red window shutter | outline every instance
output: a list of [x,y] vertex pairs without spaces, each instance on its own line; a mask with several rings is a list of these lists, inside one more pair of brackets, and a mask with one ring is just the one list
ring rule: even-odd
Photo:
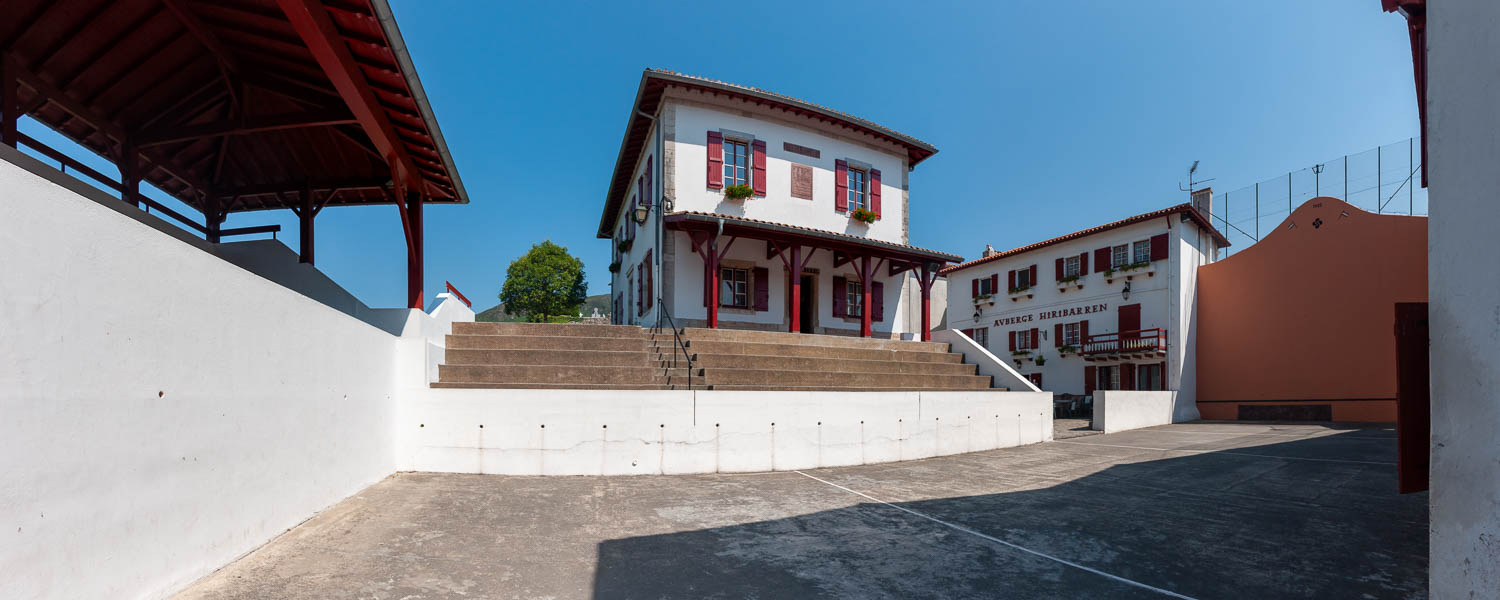
[[648,199],[648,202],[656,197],[655,194],[653,172],[653,161],[654,157],[648,157],[646,165],[645,180],[645,186],[642,193],[643,197]]
[[1167,363],[1163,361],[1157,364],[1158,370],[1157,390],[1166,390],[1165,385],[1165,378],[1167,371]]
[[976,278],[971,281],[972,287],[971,298],[978,298],[979,294],[979,280],[980,279]]
[[1086,343],[1089,333],[1088,320],[1080,321],[1079,329],[1080,344]]
[[844,277],[840,276],[833,277],[832,296],[833,316],[837,318],[845,317],[845,307],[846,281]]
[[1095,250],[1095,261],[1094,272],[1102,272],[1108,269],[1112,266],[1111,259],[1111,249],[1108,247]]
[[1095,391],[1097,378],[1096,373],[1096,367],[1092,366],[1086,366],[1084,369],[1084,388],[1085,394],[1091,394]]
[[1017,350],[1016,339],[1016,331],[1008,331],[1009,345],[1009,350],[1013,352]]
[[1029,278],[1028,276],[1029,286],[1033,287],[1037,285],[1038,281],[1038,266],[1034,264],[1029,267]]
[[871,210],[878,219],[881,215],[881,172],[877,169],[870,169],[869,197]]
[[1016,270],[1009,270],[1007,274],[1007,278],[1008,284],[1006,290],[1014,290],[1016,287]]
[[1150,260],[1154,261],[1159,260],[1167,259],[1169,252],[1169,239],[1167,234],[1161,234],[1150,237]]
[[1055,261],[1055,273],[1056,275],[1055,280],[1059,281],[1063,279],[1064,275],[1064,262],[1065,262],[1063,258],[1057,258]]
[[883,282],[871,282],[871,319],[876,322],[883,321]]
[[653,250],[648,249],[646,254],[644,263],[646,269],[645,274],[646,278],[645,295],[646,309],[649,310],[654,306],[654,271],[651,267],[652,263],[652,254]]
[[1118,366],[1121,370],[1121,388],[1124,390],[1135,390],[1135,380],[1136,370],[1134,365],[1129,363],[1125,363]]
[[848,209],[847,203],[848,197],[848,172],[847,161],[838,158],[835,162],[835,209],[839,212],[846,212]]
[[1089,255],[1086,251],[1079,255],[1080,267],[1079,272],[1080,276],[1085,275],[1089,272]]
[[632,195],[625,215],[626,223],[626,227],[625,240],[635,240],[636,223],[634,216],[634,210],[637,205],[637,197]]
[[1039,349],[1040,347],[1039,328],[1032,328],[1030,331],[1030,349]]
[[998,295],[998,273],[990,275],[991,293]]
[[723,189],[723,162],[722,133],[715,131],[707,131],[707,189]]
[[637,266],[635,279],[641,283],[641,285],[637,286],[635,292],[635,305],[638,317],[643,313],[643,305],[642,300],[643,296],[642,291],[644,288],[643,264],[638,264]]
[[754,311],[767,311],[769,304],[769,269],[764,267],[757,267],[753,269],[754,287]]
[[1059,347],[1062,345],[1063,335],[1063,323],[1058,323],[1054,325],[1054,347]]
[[757,140],[752,143],[753,165],[753,182],[754,194],[758,196],[765,196],[767,192],[766,171],[767,167],[766,144],[765,140]]

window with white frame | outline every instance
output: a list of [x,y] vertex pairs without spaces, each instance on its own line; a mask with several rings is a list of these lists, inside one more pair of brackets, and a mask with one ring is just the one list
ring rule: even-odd
[[1076,347],[1081,345],[1081,338],[1080,323],[1065,323],[1062,327],[1062,344],[1066,346],[1072,346]]
[[721,276],[720,305],[725,307],[740,308],[749,308],[749,273],[747,269],[727,268],[721,268]]
[[1063,273],[1064,277],[1076,277],[1081,275],[1081,270],[1080,257],[1075,255],[1064,258],[1064,268]]
[[988,348],[988,327],[983,328],[977,328],[972,330],[973,334],[972,338],[976,343],[982,347]]
[[1119,268],[1130,264],[1129,259],[1129,244],[1120,244],[1112,247],[1112,257],[1111,266],[1114,268]]
[[1031,331],[1029,330],[1022,330],[1017,332],[1016,337],[1016,347],[1017,351],[1034,349],[1036,340],[1032,340]]
[[735,185],[748,185],[749,159],[749,144],[744,141],[725,138],[723,142],[723,184],[725,188]]
[[861,282],[854,278],[848,278],[845,283],[846,287],[846,296],[845,315],[851,317],[859,317],[863,315],[863,287]]
[[1150,262],[1150,245],[1149,240],[1141,240],[1133,243],[1133,263],[1137,264],[1142,263]]
[[868,209],[868,171],[850,166],[847,170],[848,197],[847,201],[849,212],[861,208]]

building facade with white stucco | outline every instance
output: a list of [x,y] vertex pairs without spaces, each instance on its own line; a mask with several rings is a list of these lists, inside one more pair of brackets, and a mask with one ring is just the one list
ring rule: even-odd
[[919,337],[941,319],[943,287],[936,272],[960,257],[909,245],[907,173],[937,150],[933,146],[862,119],[779,94],[663,71],[644,72],[619,154],[597,235],[612,243],[611,292],[614,322],[624,324],[712,327],[883,337]]
[[[1217,249],[1229,245],[1226,238],[1207,223],[1207,205],[1181,204],[1006,251],[987,250],[984,256],[942,271],[950,283],[948,318],[950,328],[961,330],[997,356],[1011,360],[1017,370],[1042,389],[1056,393],[1091,394],[1097,390],[1177,390],[1180,410],[1193,410],[1194,317],[1197,267],[1213,262]],[[1209,201],[1212,191],[1203,190],[1194,195],[1195,203]]]

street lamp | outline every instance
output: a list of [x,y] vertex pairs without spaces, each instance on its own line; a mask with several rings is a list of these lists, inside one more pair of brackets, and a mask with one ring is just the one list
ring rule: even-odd
[[1130,295],[1130,282],[1126,281],[1124,286],[1122,290],[1122,300],[1128,300]]

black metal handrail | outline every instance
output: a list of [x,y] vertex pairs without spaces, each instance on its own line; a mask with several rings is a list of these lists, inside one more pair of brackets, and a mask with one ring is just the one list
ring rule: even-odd
[[687,350],[686,343],[671,316],[664,310],[660,296],[657,300],[658,311],[658,318],[654,330],[659,334],[662,323],[661,317],[665,317],[673,333],[674,345],[672,361],[672,368],[678,368],[677,353],[680,349],[686,363],[688,388],[692,391],[693,371],[693,361],[692,356]]

